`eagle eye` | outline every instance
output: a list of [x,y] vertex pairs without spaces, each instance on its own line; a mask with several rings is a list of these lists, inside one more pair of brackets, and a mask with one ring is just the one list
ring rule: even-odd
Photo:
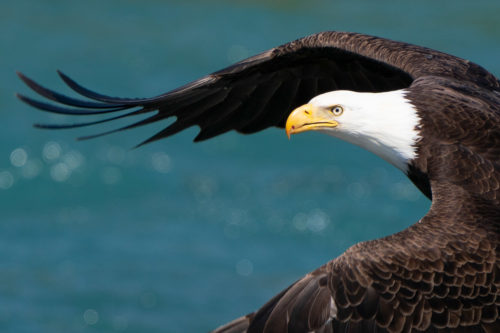
[[331,112],[332,112],[334,116],[339,116],[343,113],[343,109],[342,106],[338,105],[336,105],[332,107]]

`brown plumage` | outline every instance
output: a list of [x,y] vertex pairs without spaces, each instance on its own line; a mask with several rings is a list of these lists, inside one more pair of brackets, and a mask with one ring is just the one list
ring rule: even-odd
[[68,128],[94,124],[132,115],[153,112],[148,118],[123,128],[127,129],[174,116],[177,120],[145,142],[167,137],[193,125],[198,125],[201,130],[195,140],[204,140],[230,130],[252,133],[271,126],[283,126],[291,110],[321,93],[337,89],[370,92],[379,92],[407,88],[408,96],[421,118],[416,158],[409,162],[408,176],[425,195],[432,199],[432,205],[428,213],[417,223],[403,231],[381,239],[356,244],[340,256],[302,278],[273,298],[259,310],[219,328],[215,332],[500,332],[500,83],[493,75],[474,63],[426,48],[359,34],[335,32],[324,32],[283,45],[243,61],[158,97],[145,99],[125,99],[109,97],[89,91],[62,74],[62,78],[72,89],[94,101],[73,99],[44,88],[20,73],[21,79],[40,95],[70,108],[48,104],[19,95],[22,100],[36,107],[50,112],[79,115],[125,112],[113,117],[84,124],[62,125],[37,125],[44,128]]

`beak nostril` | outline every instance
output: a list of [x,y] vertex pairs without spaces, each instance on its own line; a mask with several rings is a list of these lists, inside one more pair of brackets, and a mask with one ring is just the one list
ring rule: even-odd
[[310,112],[306,110],[303,112],[308,115],[310,115]]

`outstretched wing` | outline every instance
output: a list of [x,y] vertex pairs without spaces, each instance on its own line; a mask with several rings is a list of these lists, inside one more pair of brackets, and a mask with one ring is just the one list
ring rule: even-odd
[[[498,235],[459,221],[440,220],[432,208],[430,213],[419,223],[397,234],[381,239],[358,244],[349,249],[341,256],[301,279],[273,298],[258,311],[216,329],[213,333],[234,333],[238,332],[257,333],[268,332],[279,333],[302,332],[362,333],[401,332],[492,332],[500,332],[500,264],[497,253],[499,244]],[[495,217],[486,222],[495,223]]]
[[231,130],[236,130],[242,133],[251,133],[273,126],[282,126],[290,112],[297,106],[324,92],[341,89],[376,92],[392,90],[408,87],[415,78],[428,74],[458,77],[464,79],[475,79],[486,86],[499,87],[496,79],[480,67],[461,59],[425,48],[375,37],[351,33],[333,32],[323,32],[288,43],[247,59],[174,90],[153,98],[133,99],[111,97],[96,93],[81,86],[67,76],[59,72],[60,76],[71,89],[90,100],[84,100],[68,97],[48,89],[19,73],[20,78],[38,94],[55,103],[53,104],[18,95],[21,100],[37,108],[50,112],[77,116],[114,114],[110,117],[87,122],[64,125],[40,124],[36,127],[53,129],[72,128],[97,124],[140,114],[149,114],[145,119],[112,131],[84,138],[93,137],[143,125],[174,116],[177,120],[144,142],[145,143],[167,137],[196,124],[202,129],[194,141],[204,140]]

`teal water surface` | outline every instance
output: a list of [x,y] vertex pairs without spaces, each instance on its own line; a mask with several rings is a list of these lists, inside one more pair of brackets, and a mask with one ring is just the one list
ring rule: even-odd
[[500,74],[500,3],[491,1],[411,2],[397,5],[391,1],[154,1],[75,1],[19,0],[0,3],[0,231],[0,332],[203,332],[253,310],[296,279],[334,257],[356,242],[380,237],[402,229],[418,220],[431,205],[401,173],[368,152],[314,132],[287,139],[282,130],[270,129],[248,137],[230,133],[199,144],[191,143],[198,130],[192,128],[174,137],[136,149],[130,149],[166,124],[157,124],[94,140],[78,142],[73,138],[111,127],[70,131],[41,131],[30,126],[36,122],[77,121],[69,118],[38,112],[17,101],[15,91],[33,96],[14,74],[17,69],[51,87],[69,93],[54,72],[59,68],[85,85],[112,96],[151,97],[279,44],[322,30],[345,30],[372,34],[432,47],[477,62],[495,74]]

